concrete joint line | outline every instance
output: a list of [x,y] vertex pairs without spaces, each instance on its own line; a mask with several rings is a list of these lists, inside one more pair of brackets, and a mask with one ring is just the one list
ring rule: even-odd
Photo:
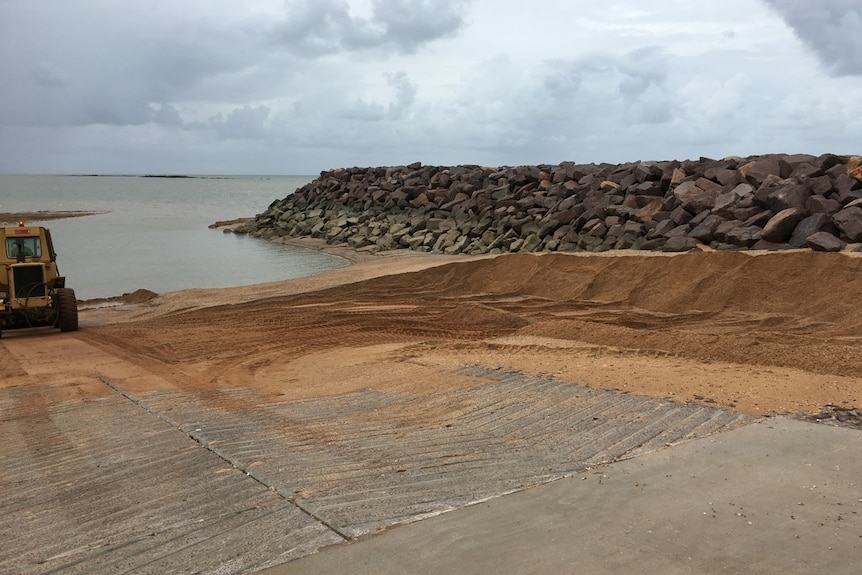
[[304,513],[320,523],[345,540],[351,540],[350,536],[325,520],[307,509],[290,493],[270,481],[262,474],[248,467],[238,460],[214,446],[200,433],[196,430],[187,430],[178,422],[161,412],[153,408],[118,385],[105,376],[99,375],[98,379],[112,390],[146,411],[160,419],[184,434],[205,449],[211,452],[265,488],[276,493]]

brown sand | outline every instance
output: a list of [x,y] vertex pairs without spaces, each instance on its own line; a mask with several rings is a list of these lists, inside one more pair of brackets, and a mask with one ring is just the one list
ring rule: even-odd
[[341,270],[297,280],[239,288],[177,292],[154,297],[130,296],[138,304],[84,309],[79,337],[180,387],[198,390],[249,387],[276,401],[342,394],[369,387],[418,394],[477,384],[477,379],[451,373],[464,364],[507,368],[591,386],[730,408],[750,414],[816,413],[829,403],[843,407],[862,406],[862,254],[771,253],[617,254],[609,255],[529,254],[494,257],[432,256],[397,252],[381,256],[340,251],[358,262]]
[[104,212],[74,211],[37,211],[35,212],[0,212],[0,225],[13,225],[22,220],[28,224],[67,218],[80,217],[99,214]]

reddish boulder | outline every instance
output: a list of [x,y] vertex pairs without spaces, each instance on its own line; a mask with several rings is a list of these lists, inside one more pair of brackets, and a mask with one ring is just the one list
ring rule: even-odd
[[802,221],[805,216],[804,210],[797,208],[788,208],[783,210],[771,218],[763,228],[762,235],[762,239],[772,242],[783,242],[789,239],[797,225]]

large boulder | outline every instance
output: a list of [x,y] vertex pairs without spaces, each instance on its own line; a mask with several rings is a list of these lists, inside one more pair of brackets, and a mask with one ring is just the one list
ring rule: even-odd
[[793,168],[787,161],[778,156],[765,156],[759,158],[740,168],[740,172],[753,186],[758,187],[770,176],[774,176],[780,179],[786,179],[792,174]]
[[808,200],[811,196],[811,189],[804,185],[791,183],[781,187],[770,194],[767,198],[767,204],[768,208],[777,213],[790,208],[797,208],[804,209]]
[[710,214],[687,235],[703,243],[708,244],[711,242],[716,231],[723,221],[721,216],[714,214]]
[[808,237],[805,242],[803,247],[811,248],[815,251],[830,252],[838,252],[844,250],[847,244],[833,235],[827,232],[818,232]]
[[732,228],[725,233],[725,241],[730,244],[744,248],[750,248],[761,239],[762,229],[756,226],[743,226],[745,225]]
[[829,199],[820,195],[811,195],[806,202],[806,208],[809,212],[816,213],[825,213],[827,214],[839,212],[841,208],[841,203],[838,201],[833,199]]
[[721,188],[710,186],[708,190],[702,188],[694,182],[690,181],[680,184],[674,191],[674,196],[681,207],[692,214],[696,214],[706,209],[711,209],[714,205],[716,199],[721,192]]
[[808,239],[812,236],[822,232],[826,232],[830,235],[834,236],[839,233],[830,216],[823,213],[817,213],[804,219],[796,226],[790,239],[789,243],[795,247],[805,247]]
[[842,210],[833,216],[833,221],[844,235],[852,242],[862,242],[862,208],[854,206]]
[[792,207],[783,210],[775,215],[765,224],[761,235],[762,239],[772,242],[783,242],[789,239],[797,225],[803,220],[806,214],[804,210],[800,208]]

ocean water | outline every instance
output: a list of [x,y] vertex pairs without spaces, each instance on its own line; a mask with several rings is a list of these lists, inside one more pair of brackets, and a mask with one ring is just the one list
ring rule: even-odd
[[55,211],[89,211],[104,212],[96,215],[43,222],[51,231],[60,270],[80,300],[116,296],[142,288],[161,293],[191,288],[230,287],[308,276],[345,266],[345,260],[313,251],[281,245],[207,228],[213,222],[253,216],[264,211],[272,201],[283,198],[314,178],[310,176],[289,176],[183,177],[0,175],[0,212]]

